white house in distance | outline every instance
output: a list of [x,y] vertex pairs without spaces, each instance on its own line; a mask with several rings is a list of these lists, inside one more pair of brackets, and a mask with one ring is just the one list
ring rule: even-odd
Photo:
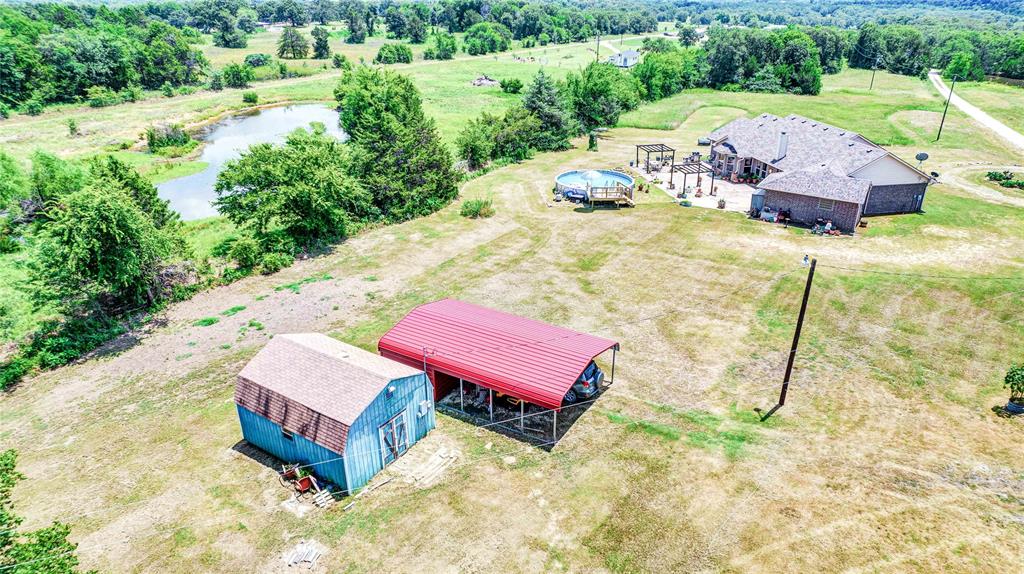
[[831,220],[834,226],[846,232],[853,232],[863,216],[917,212],[921,210],[927,187],[933,181],[930,176],[857,133],[797,115],[782,118],[769,114],[763,114],[751,119],[740,118],[711,133],[711,166],[720,177],[731,179],[752,179],[764,200],[763,204],[777,210],[789,210],[793,221],[811,224],[820,218]]
[[634,66],[639,62],[640,56],[640,52],[633,50],[626,50],[610,56],[609,55],[608,62],[620,68],[630,68]]

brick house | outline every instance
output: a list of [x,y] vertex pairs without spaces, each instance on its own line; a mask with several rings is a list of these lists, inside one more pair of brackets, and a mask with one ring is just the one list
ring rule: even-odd
[[840,230],[852,233],[864,216],[919,212],[922,207],[927,187],[932,181],[931,177],[859,134],[797,115],[781,118],[768,113],[752,119],[740,118],[709,134],[712,147],[710,163],[718,176],[732,180],[752,178],[763,194],[765,206],[778,210],[790,210],[793,221],[812,224],[819,218],[831,220]]

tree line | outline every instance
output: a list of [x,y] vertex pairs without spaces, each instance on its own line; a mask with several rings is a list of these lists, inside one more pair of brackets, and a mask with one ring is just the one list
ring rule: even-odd
[[[214,249],[215,254],[235,263],[217,271],[207,261],[198,261],[185,240],[179,218],[149,180],[125,162],[109,154],[72,162],[41,151],[33,154],[28,171],[0,151],[0,253],[25,249],[35,305],[54,311],[55,319],[44,321],[0,366],[0,390],[34,370],[61,366],[131,328],[135,319],[170,301],[184,299],[200,289],[228,282],[255,272],[271,273],[289,265],[297,254],[315,252],[365,226],[397,222],[432,213],[454,200],[460,179],[447,146],[441,141],[433,120],[424,115],[420,94],[409,78],[382,68],[348,67],[335,91],[340,110],[340,123],[351,138],[345,143],[326,135],[323,125],[292,133],[282,145],[257,144],[227,165],[216,180],[217,209],[242,231]],[[175,127],[150,133],[150,148],[178,144],[188,136]]]

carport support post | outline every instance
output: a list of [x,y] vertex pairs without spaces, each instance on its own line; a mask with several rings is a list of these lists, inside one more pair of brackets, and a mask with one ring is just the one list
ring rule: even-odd
[[461,378],[459,379],[460,393],[460,410],[465,413],[464,404],[464,386],[463,379]]
[[488,389],[489,393],[489,413],[490,419],[493,423],[494,418],[493,415],[493,389]]
[[616,356],[618,348],[617,343],[613,350],[613,359],[612,363],[610,383],[614,383],[615,379],[615,374]]
[[553,441],[558,439],[557,438],[557,418],[558,410],[554,408],[553,413]]
[[520,428],[521,432],[524,432],[524,416],[525,406],[524,408],[525,403],[526,402],[521,399],[520,400],[520,408],[521,412],[520,419]]

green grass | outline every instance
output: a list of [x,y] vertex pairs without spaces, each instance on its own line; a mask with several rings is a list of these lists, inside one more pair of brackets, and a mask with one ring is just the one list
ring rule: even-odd
[[230,317],[246,309],[246,306],[238,305],[230,308],[226,310],[221,312],[222,316]]
[[955,194],[937,186],[929,189],[922,213],[894,216],[874,217],[867,219],[869,227],[861,232],[865,237],[907,237],[920,234],[925,226],[931,226],[980,232],[988,232],[1017,237],[1024,237],[1024,210],[1018,207],[981,201],[975,197]]
[[330,280],[334,277],[325,273],[324,274],[309,276],[295,282],[276,286],[274,291],[280,291],[287,290],[297,294],[301,292],[302,286],[312,283]]
[[214,325],[220,321],[220,319],[216,317],[207,317],[199,319],[193,322],[193,325],[203,327]]
[[956,93],[972,104],[982,109],[989,114],[1019,132],[1024,133],[1024,87],[1020,87],[993,82],[958,82],[955,89]]
[[675,441],[681,439],[681,430],[674,426],[647,420],[635,419],[618,412],[607,412],[606,415],[609,421],[620,425],[624,425],[627,429],[634,432],[638,432],[664,440]]

